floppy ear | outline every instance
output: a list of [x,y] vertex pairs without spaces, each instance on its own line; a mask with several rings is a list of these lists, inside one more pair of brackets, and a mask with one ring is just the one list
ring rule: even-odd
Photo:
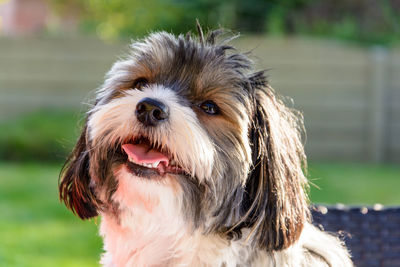
[[97,201],[95,196],[90,187],[89,162],[89,153],[87,149],[87,143],[86,134],[87,126],[85,126],[72,152],[65,163],[59,177],[59,196],[66,206],[82,219],[86,219],[97,216]]
[[270,250],[277,250],[287,248],[298,239],[303,227],[309,216],[306,192],[307,181],[303,173],[303,168],[306,163],[304,149],[301,140],[302,116],[289,109],[275,95],[272,88],[268,85],[262,71],[249,78],[254,94],[254,113],[250,136],[252,143],[253,168],[246,184],[245,207],[247,214],[247,223],[250,227],[254,235],[254,239],[260,246]]

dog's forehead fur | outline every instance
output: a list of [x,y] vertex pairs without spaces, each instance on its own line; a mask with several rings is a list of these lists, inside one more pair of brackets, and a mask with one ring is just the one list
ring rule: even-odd
[[[151,35],[142,42],[132,44],[133,52],[133,56],[137,64],[139,64],[147,77],[149,77],[150,82],[161,83],[177,90],[181,90],[190,89],[190,91],[198,96],[206,95],[212,90],[217,88],[224,89],[249,89],[249,86],[245,86],[247,81],[243,71],[251,68],[251,62],[245,57],[238,53],[227,54],[227,50],[233,50],[233,47],[228,45],[220,45],[213,42],[201,42],[195,38],[189,36],[185,37],[181,36],[175,37],[167,33],[164,32]],[[226,93],[232,94],[231,90]]]
[[[162,85],[174,91],[182,97],[183,105],[198,104],[206,100],[212,100],[220,106],[223,114],[237,114],[243,117],[243,112],[250,114],[252,106],[250,102],[253,88],[250,84],[248,73],[252,68],[252,62],[244,55],[236,51],[232,46],[223,43],[218,44],[211,38],[202,41],[195,37],[181,35],[177,37],[165,32],[152,34],[144,40],[134,42],[131,46],[131,50],[126,59],[116,63],[107,75],[107,79],[98,97],[98,101],[102,103],[107,102],[129,88],[136,79],[145,78],[149,83]],[[243,107],[247,110],[238,110],[237,107]]]

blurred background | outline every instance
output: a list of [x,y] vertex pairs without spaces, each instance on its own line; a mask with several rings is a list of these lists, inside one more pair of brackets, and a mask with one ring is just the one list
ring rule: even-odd
[[251,51],[258,67],[268,69],[271,84],[279,94],[289,97],[287,103],[303,112],[307,134],[306,147],[309,163],[308,177],[311,182],[311,201],[315,203],[360,205],[396,205],[400,204],[400,0],[203,0],[112,0],[0,0],[0,266],[96,266],[101,252],[101,241],[97,234],[96,220],[83,222],[73,216],[58,200],[57,183],[58,175],[64,160],[74,144],[94,90],[101,85],[104,74],[118,57],[126,53],[129,41],[158,30],[164,30],[175,33],[195,32],[195,18],[199,19],[204,28],[213,29],[221,26],[243,35],[233,43],[242,51]]

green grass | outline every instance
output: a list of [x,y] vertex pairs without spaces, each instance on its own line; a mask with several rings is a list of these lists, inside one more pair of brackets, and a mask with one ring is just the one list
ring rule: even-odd
[[57,185],[58,173],[61,166],[56,164],[47,165],[35,163],[28,164],[0,163],[0,212],[1,216],[0,223],[0,266],[98,266],[98,262],[101,251],[101,240],[97,233],[97,227],[93,221],[81,221],[62,206],[58,200]]
[[[2,162],[0,168],[0,266],[42,266],[98,266],[102,243],[97,231],[97,226],[94,221],[81,221],[65,208],[58,200],[57,181],[61,164],[47,163],[10,163]],[[311,200],[318,203],[371,204],[378,203],[390,205],[400,204],[400,195],[397,191],[400,187],[400,167],[395,166],[354,164],[331,164],[315,163],[310,165],[310,180],[321,188],[311,187]]]
[[387,205],[400,205],[400,196],[399,192],[400,184],[400,166],[390,165],[372,165],[352,163],[320,163],[318,164],[310,164],[309,169],[309,181],[316,186],[311,185],[311,200],[315,203],[327,203],[332,204],[336,203],[351,204],[367,204],[371,205],[377,203]]

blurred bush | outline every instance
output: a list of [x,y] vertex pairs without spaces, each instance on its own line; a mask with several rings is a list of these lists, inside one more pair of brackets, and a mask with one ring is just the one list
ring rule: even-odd
[[227,0],[218,1],[208,0],[149,0],[145,1],[135,0],[128,1],[120,0],[107,1],[101,0],[89,0],[91,1],[77,0],[68,1],[60,0],[51,0],[56,11],[62,16],[66,16],[66,14],[79,14],[81,22],[81,29],[86,32],[94,32],[103,39],[113,39],[119,37],[125,37],[142,36],[147,34],[151,31],[164,30],[171,31],[177,33],[186,32],[194,28],[196,18],[199,19],[204,27],[215,27],[219,23],[225,25],[231,25],[233,13],[229,8],[233,7],[231,1]]
[[223,0],[219,1],[207,0],[149,0],[145,1],[135,0],[128,1],[118,0],[109,1],[99,0],[73,0],[69,1],[61,0],[50,0],[55,10],[63,17],[78,16],[81,29],[86,32],[93,32],[104,39],[112,39],[120,37],[131,37],[142,36],[152,31],[161,29],[178,33],[186,32],[194,28],[195,18],[199,19],[204,28],[214,28],[220,25],[243,32],[250,32],[278,34],[302,34],[324,36],[369,43],[389,44],[400,40],[400,1],[396,0],[256,0]]
[[0,131],[0,160],[33,161],[54,161],[56,162],[63,161],[71,150],[78,135],[80,121],[82,121],[81,117],[71,111],[51,110],[41,110],[16,118],[0,122],[0,129],[8,129],[5,131]]

